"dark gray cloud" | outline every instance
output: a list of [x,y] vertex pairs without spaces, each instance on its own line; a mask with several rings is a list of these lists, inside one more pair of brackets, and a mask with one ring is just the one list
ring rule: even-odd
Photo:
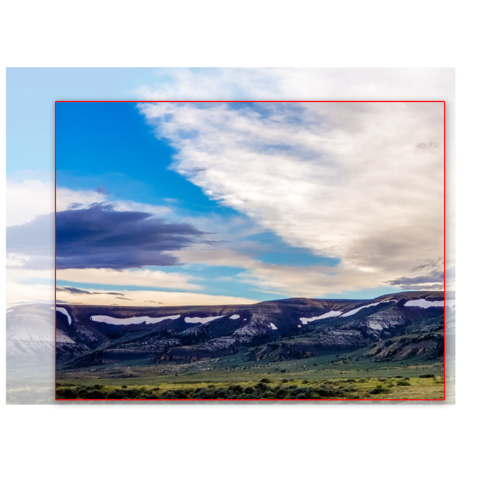
[[403,277],[393,280],[388,281],[387,283],[393,286],[398,286],[403,289],[408,290],[414,290],[425,289],[438,288],[442,287],[442,283],[444,282],[444,271],[435,271],[425,275],[413,277]]
[[[56,291],[63,292],[65,292],[77,295],[81,294],[90,295],[101,295],[106,294],[104,295],[124,296],[124,294],[116,292],[91,292],[87,290],[81,289],[74,287],[70,287],[64,286],[62,287],[56,287]],[[118,297],[116,298],[120,298],[122,297]],[[129,300],[131,299],[127,299],[125,300]]]
[[409,291],[426,291],[439,290],[439,291],[443,290],[443,286],[442,282],[441,284],[436,283],[434,284],[429,284],[425,285],[423,284],[419,284],[400,286],[401,291],[402,290]]
[[[57,212],[56,226],[57,256],[57,269],[107,268],[114,269],[138,268],[149,265],[168,266],[179,265],[178,259],[167,252],[183,249],[201,238],[205,233],[188,224],[178,223],[168,223],[150,213],[135,211],[118,211],[110,204],[98,203],[86,208],[77,207],[65,211]],[[40,216],[28,223],[7,228],[7,251],[32,257],[25,267],[34,268],[46,268],[53,265],[53,259],[49,258],[54,242],[53,236],[54,214]]]
[[81,289],[73,287],[56,287],[56,291],[63,292],[67,292],[73,294],[82,294],[91,295],[92,293],[86,290]]

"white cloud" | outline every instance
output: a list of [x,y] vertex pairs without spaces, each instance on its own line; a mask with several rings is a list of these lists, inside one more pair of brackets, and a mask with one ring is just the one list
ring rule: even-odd
[[[96,288],[89,288],[88,291],[98,293],[92,294],[77,295],[62,291],[57,293],[57,299],[70,304],[109,305],[153,307],[160,306],[216,305],[235,304],[252,304],[258,301],[240,297],[183,292],[143,291],[136,291],[120,290],[121,296],[109,295],[107,290],[100,290]],[[6,308],[17,304],[33,302],[54,302],[54,287],[50,285],[20,283],[12,280],[7,280],[7,286],[8,290]]]
[[[396,106],[395,111],[381,113],[373,105],[359,106],[345,104],[342,110],[319,104],[297,105],[305,127],[288,122],[276,105],[269,104],[272,112],[266,121],[251,113],[229,111],[222,106],[201,112],[191,106],[163,105],[146,108],[146,115],[155,122],[158,136],[172,138],[181,151],[176,169],[214,198],[249,216],[257,225],[235,220],[234,228],[207,217],[203,229],[217,233],[215,239],[230,239],[236,229],[240,237],[253,232],[259,225],[280,235],[290,244],[309,248],[316,254],[343,258],[338,268],[316,266],[298,268],[260,263],[249,254],[226,249],[189,248],[180,257],[183,262],[242,267],[248,270],[239,277],[259,289],[289,295],[317,296],[385,285],[387,280],[418,276],[422,271],[412,271],[418,263],[437,260],[442,254],[441,205],[442,193],[441,170],[433,167],[442,151],[441,135],[435,131],[436,114],[424,105],[416,114],[408,105]],[[448,111],[454,100],[454,70],[449,68],[222,68],[197,72],[186,69],[165,69],[172,80],[167,84],[141,87],[137,95],[145,99],[447,99]],[[22,182],[7,182],[7,225],[21,224],[54,209],[54,183],[31,180]],[[8,299],[17,296],[24,300],[53,299],[53,288],[8,281]],[[73,203],[89,204],[107,200],[101,192],[63,189],[58,191],[58,210],[63,210]],[[138,210],[172,216],[167,206],[153,206],[119,201],[119,210]],[[189,289],[190,277],[181,274],[172,281],[180,289]],[[453,262],[453,226],[450,222],[447,231],[450,266]],[[170,299],[199,300],[202,295],[171,292]],[[448,168],[452,167],[453,151],[452,142],[448,142]],[[13,265],[22,265],[24,256],[11,256]],[[438,143],[438,148],[416,148],[421,143]],[[127,277],[143,284],[149,278],[135,275]],[[176,127],[197,134],[176,135]],[[146,302],[157,302],[157,292],[145,292],[153,294]],[[454,204],[452,190],[447,193],[448,203]],[[175,110],[170,122],[164,120],[170,110]],[[32,278],[43,271],[29,271]],[[283,145],[294,147],[288,150],[277,147]]]
[[[18,182],[7,181],[7,227],[26,223],[32,221],[36,216],[53,213],[55,208],[54,183],[38,180],[26,180]],[[76,203],[86,207],[94,203],[109,201],[103,193],[90,190],[75,190],[59,187],[57,191],[57,211],[67,210],[69,206]],[[172,210],[167,206],[146,204],[125,200],[112,201],[116,210],[125,211],[141,211],[151,213],[160,216],[172,215]]]
[[189,290],[201,290],[203,286],[189,282],[194,278],[187,274],[168,272],[157,270],[142,269],[134,270],[129,269],[125,270],[99,269],[85,268],[87,269],[66,269],[57,271],[57,281],[67,281],[79,283],[115,285],[118,286],[136,286],[156,288],[178,289]]
[[[145,100],[257,100],[261,99],[268,100],[446,100],[447,120],[447,184],[449,188],[447,194],[447,264],[453,266],[454,244],[454,124],[455,72],[454,68],[209,68],[201,71],[184,68],[161,70],[165,75],[166,82],[152,85],[145,85],[136,90],[136,95]],[[452,285],[452,280],[447,278],[447,287]]]
[[[194,291],[203,290],[202,286],[191,282],[192,276],[180,273],[169,273],[157,270],[125,270],[121,271],[106,269],[67,269],[57,271],[57,280],[89,284],[85,289],[91,291],[99,291],[96,285],[134,286]],[[15,265],[7,268],[7,300],[9,304],[42,300],[54,300],[54,286],[34,283],[33,280],[54,280],[54,269],[25,269],[21,266],[26,262],[23,256],[16,256],[12,260]],[[166,305],[170,304],[169,300],[184,296],[182,292],[164,292],[148,291],[141,293],[120,291],[136,302],[123,301],[123,305],[148,305],[142,304],[142,300],[162,300]],[[110,295],[97,296],[87,295],[78,296],[65,291],[57,291],[57,299],[74,303],[80,301],[91,304],[109,304],[123,300]],[[210,303],[210,295],[188,293],[185,298],[195,304],[196,296],[205,303]],[[108,290],[102,290],[105,294]]]
[[[342,258],[342,262],[333,275],[323,277],[329,282],[330,293],[338,293],[358,287],[376,287],[411,272],[418,261],[441,258],[443,245],[443,108],[441,103],[332,103],[295,104],[291,113],[278,103],[258,106],[265,111],[262,116],[253,108],[235,110],[226,104],[204,105],[162,103],[141,105],[142,111],[155,127],[158,135],[168,139],[179,149],[177,171],[202,188],[207,195],[247,215],[263,228],[273,231],[291,245],[308,248],[317,255]],[[263,266],[251,270],[249,276],[263,279],[267,286],[281,286],[263,275]],[[266,275],[276,277],[276,270],[266,267]],[[423,143],[434,143],[432,148],[416,147]]]
[[162,217],[174,215],[170,207],[162,205],[155,205],[147,204],[125,200],[114,200],[109,202],[114,206],[115,210],[120,211],[136,211],[150,213],[156,216]]
[[6,260],[6,266],[7,268],[16,267],[20,268],[24,266],[30,259],[30,258],[31,257],[20,254],[11,253],[7,253]]
[[54,301],[54,287],[49,285],[37,284],[28,284],[19,282],[12,280],[7,277],[6,284],[7,289],[6,300],[6,306],[9,307],[16,304],[23,303],[43,301],[52,302]]
[[[39,180],[26,180],[18,182],[7,181],[6,195],[7,213],[7,226],[19,225],[29,222],[39,215],[53,213],[55,205],[55,191],[53,182],[46,182]],[[57,210],[65,210],[73,203],[80,203],[87,206],[96,202],[101,202],[105,200],[105,196],[95,191],[73,190],[59,187],[57,199]]]
[[137,96],[145,100],[318,100],[430,100],[451,99],[454,94],[454,68],[216,68],[194,71],[187,68],[162,70],[168,82],[142,86],[136,90]]
[[[86,295],[80,299],[86,304],[107,305],[114,304],[132,306],[151,306],[153,302],[155,306],[208,306],[230,304],[254,304],[258,301],[244,298],[225,295],[213,295],[201,293],[177,292],[160,292],[152,290],[120,290],[128,300],[118,300],[111,295]],[[57,297],[70,303],[78,303],[78,298],[74,295],[62,293],[60,298],[58,292]]]
[[171,252],[171,254],[179,259],[179,261],[185,264],[199,264],[211,266],[242,267],[244,268],[251,267],[255,261],[249,254],[228,248],[224,248],[203,244],[195,244],[177,251]]
[[346,292],[352,292],[362,289],[374,289],[386,285],[384,281],[385,275],[381,272],[369,272],[348,267],[341,264],[337,267],[313,266],[305,266],[297,267],[255,262],[246,272],[239,274],[239,278],[253,287],[265,292],[291,296],[310,297],[318,297]]
[[272,293],[280,295],[308,297],[319,297],[334,293],[341,293],[337,290],[349,292],[365,288],[372,289],[380,287],[380,283],[385,277],[384,273],[379,273],[347,268],[342,264],[336,267],[314,265],[308,266],[291,266],[266,263],[258,260],[247,253],[228,248],[221,248],[200,244],[173,253],[179,260],[188,265],[193,264],[208,266],[215,266],[238,267],[246,269],[235,278],[224,278],[232,280],[236,279],[245,282],[253,289],[268,293]]
[[142,86],[135,91],[139,98],[146,100],[167,100],[184,99],[195,100],[234,99],[239,97],[243,93],[252,92],[252,99],[261,98],[271,99],[276,96],[276,88],[275,80],[279,77],[273,70],[230,68],[222,68],[206,69],[201,72],[195,72],[187,68],[174,68],[162,71],[168,79],[168,83]]
[[[165,273],[160,271],[140,270],[133,271],[129,270],[121,271],[93,269],[83,270],[65,270],[57,272],[58,280],[69,280],[81,283],[89,283],[84,289],[93,294],[74,294],[62,288],[57,291],[57,299],[72,304],[82,303],[92,305],[151,306],[212,305],[235,304],[250,304],[258,301],[240,297],[221,295],[213,295],[193,292],[201,288],[200,286],[189,282],[190,276],[176,273]],[[40,284],[29,282],[35,279],[54,280],[54,270],[30,270],[17,267],[7,268],[7,307],[20,303],[46,301],[54,301],[55,287],[51,284]],[[191,290],[192,292],[172,292],[149,290],[119,290],[120,295],[110,295],[108,290],[102,290],[98,286],[100,284],[123,286],[145,286]]]

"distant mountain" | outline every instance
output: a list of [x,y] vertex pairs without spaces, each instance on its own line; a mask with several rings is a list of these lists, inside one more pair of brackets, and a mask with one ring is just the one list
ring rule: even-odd
[[[264,302],[252,305],[164,307],[137,307],[58,305],[56,315],[57,352],[58,368],[71,369],[112,364],[135,364],[188,363],[240,353],[247,359],[276,361],[363,350],[363,355],[375,360],[406,359],[410,356],[431,355],[438,357],[442,354],[442,336],[436,335],[444,329],[443,292],[404,292],[387,295],[370,300],[335,300],[296,298]],[[53,311],[49,305],[34,304],[14,307],[7,315],[7,358],[10,365],[53,355]],[[455,301],[447,296],[447,316],[454,316]]]

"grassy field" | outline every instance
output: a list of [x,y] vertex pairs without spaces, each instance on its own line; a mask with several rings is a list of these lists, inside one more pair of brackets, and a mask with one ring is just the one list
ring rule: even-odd
[[70,382],[57,383],[57,399],[442,399],[444,386],[442,377],[431,374],[423,374],[418,377],[376,377],[353,379],[291,379],[285,378],[278,380],[265,377],[257,381],[249,381],[237,383],[229,382],[164,382],[137,384],[128,382],[117,385],[116,381],[112,384],[78,384]]
[[443,363],[439,361],[420,363],[413,361],[384,363],[353,359],[348,355],[330,355],[311,358],[273,362],[265,361],[250,361],[237,354],[232,356],[186,364],[151,364],[106,365],[59,373],[57,395],[59,399],[442,399],[444,391]]

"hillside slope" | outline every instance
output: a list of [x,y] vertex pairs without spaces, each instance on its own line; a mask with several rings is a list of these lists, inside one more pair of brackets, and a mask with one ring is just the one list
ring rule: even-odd
[[[369,300],[340,300],[296,298],[264,302],[251,305],[163,307],[120,307],[116,306],[58,305],[56,315],[57,354],[58,370],[66,370],[114,365],[152,365],[178,363],[192,363],[227,356],[240,355],[249,360],[281,360],[305,358],[364,349],[373,359],[394,357],[387,345],[387,354],[375,353],[374,349],[382,341],[407,335],[444,332],[444,292],[404,292],[384,296]],[[54,331],[49,327],[55,314],[50,305],[36,304],[14,307],[7,315],[8,364],[12,365],[42,356],[53,355]],[[454,299],[447,296],[447,317],[454,316]],[[440,341],[431,341],[434,356],[439,356],[442,351]]]

